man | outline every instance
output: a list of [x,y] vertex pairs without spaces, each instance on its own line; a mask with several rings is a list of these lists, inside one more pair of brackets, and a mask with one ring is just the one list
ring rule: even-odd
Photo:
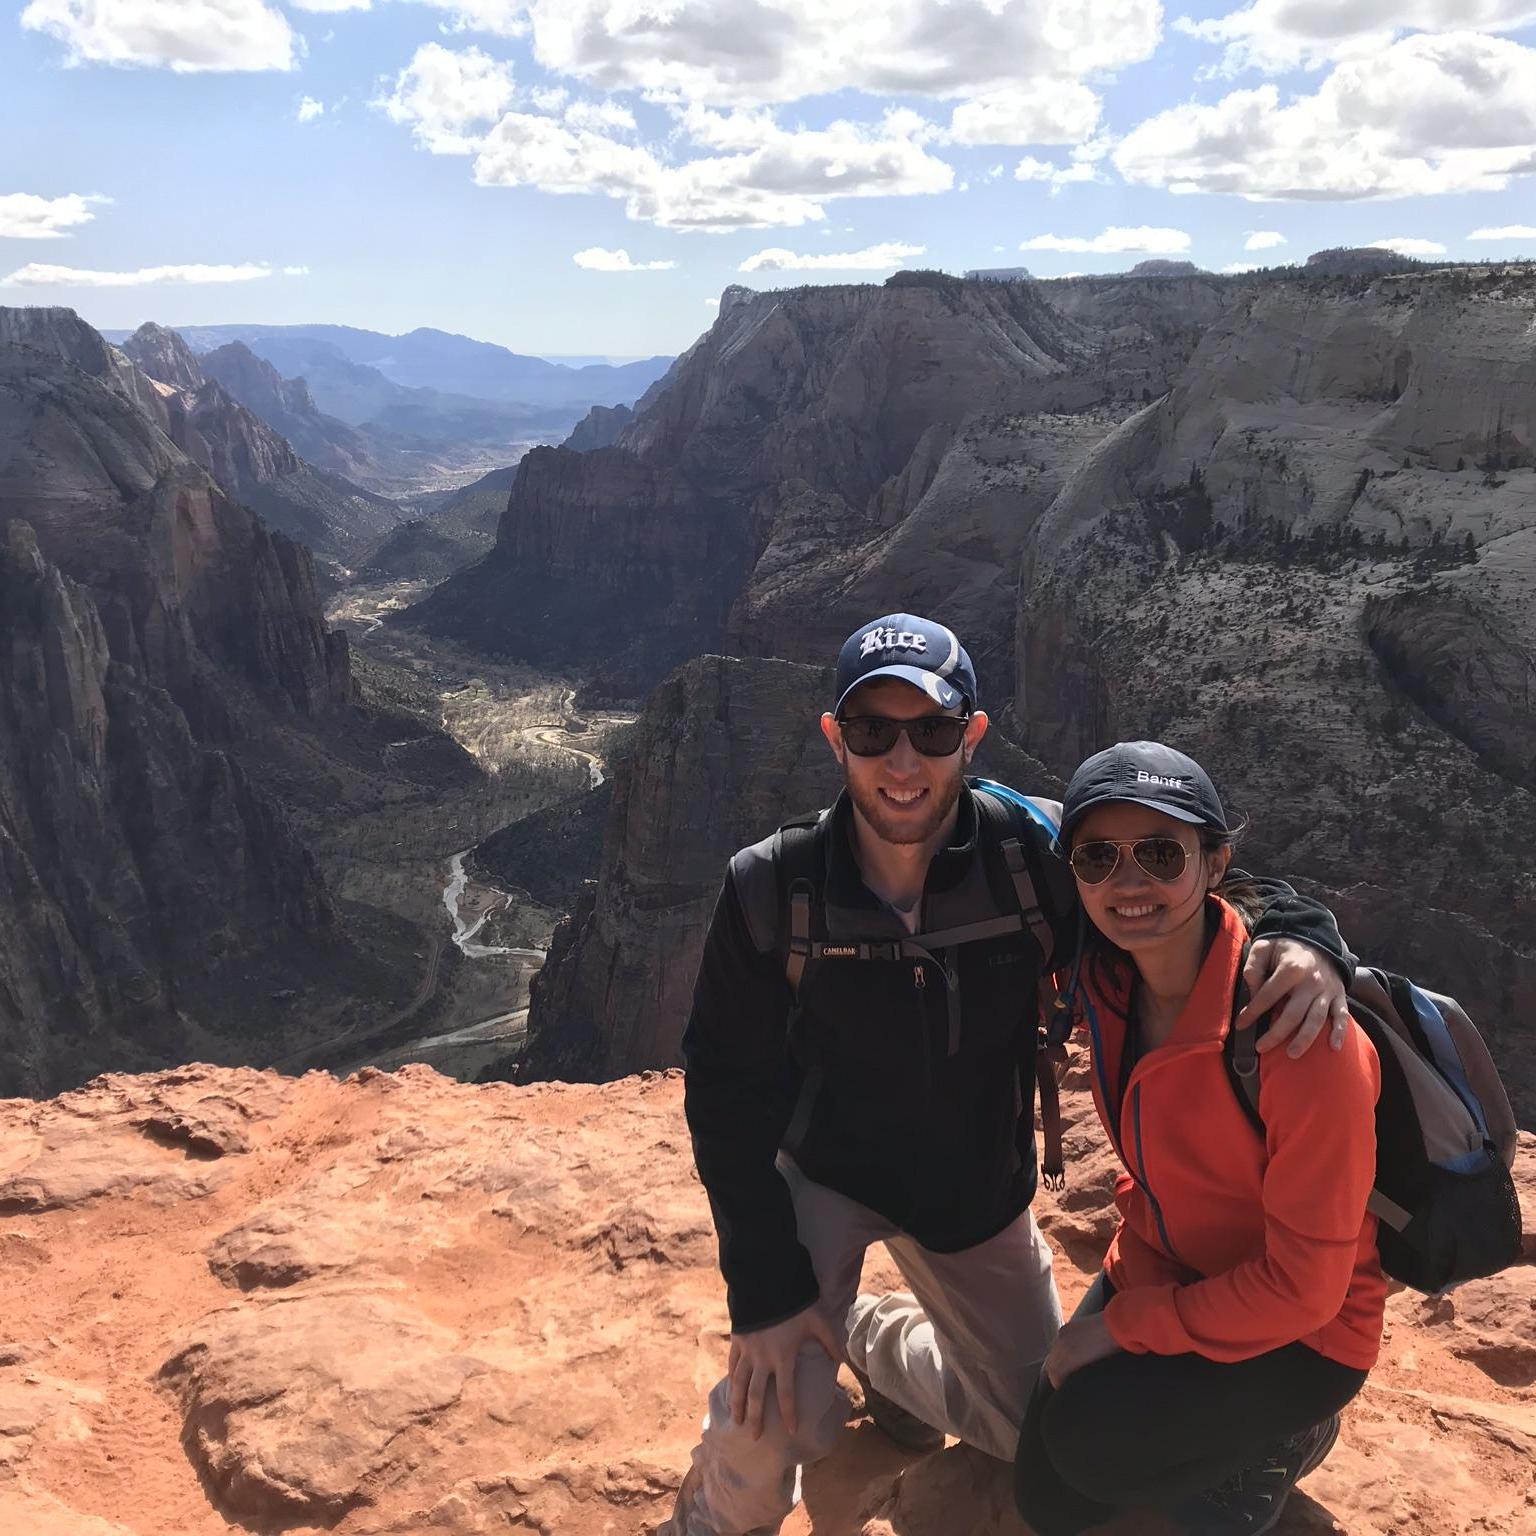
[[[1047,1248],[1028,1209],[1036,1183],[1032,1091],[1039,977],[1045,960],[1004,865],[1022,855],[1057,957],[1070,956],[1077,936],[1076,893],[1043,825],[1023,812],[998,812],[963,776],[987,729],[969,656],[945,625],[899,613],[856,630],[838,656],[835,704],[820,723],[847,787],[813,828],[787,829],[732,858],[705,945],[685,1039],[686,1105],[699,1173],[712,1204],[733,1330],[727,1374],[711,1393],[704,1430],[666,1536],[734,1536],[775,1531],[799,1497],[799,1468],[828,1452],[848,1406],[835,1380],[839,1360],[850,1361],[880,1426],[911,1447],[942,1444],[943,1432],[1010,1460],[1029,1393],[1062,1319]],[[1264,1042],[1306,1048],[1331,1016],[1342,1039],[1344,983],[1299,934],[1348,970],[1352,963],[1327,912],[1276,883],[1257,932],[1249,975],[1256,1015],[1286,999]],[[911,1290],[885,1299],[857,1296],[864,1251],[883,1240]]]

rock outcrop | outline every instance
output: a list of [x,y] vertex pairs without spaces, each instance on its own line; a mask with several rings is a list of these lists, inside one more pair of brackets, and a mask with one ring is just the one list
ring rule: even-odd
[[[8,1530],[57,1536],[223,1536],[227,1529],[333,1531],[338,1536],[466,1536],[515,1528],[577,1536],[639,1536],[668,1515],[710,1386],[727,1357],[727,1322],[708,1207],[693,1172],[677,1074],[585,1087],[458,1086],[422,1067],[337,1080],[196,1067],[146,1076],[111,1075],[50,1103],[0,1102],[0,1278],[8,1298],[0,1348],[0,1516]],[[1536,1248],[1518,1268],[1434,1300],[1403,1292],[1390,1298],[1384,1357],[1345,1416],[1339,1446],[1296,1496],[1282,1529],[1382,1536],[1520,1536],[1531,1524]],[[864,1418],[857,1386],[845,1373],[851,1423],[831,1455],[810,1471],[784,1536],[1028,1536],[1011,1511],[1010,1468],[955,1444],[925,1458],[898,1451]],[[1113,1162],[1076,1071],[1065,1095],[1069,1187],[1036,1201],[1068,1306],[1083,1292],[1112,1227]],[[1536,1218],[1536,1139],[1523,1136],[1517,1167],[1530,1229]],[[864,1271],[870,1289],[901,1283],[878,1250]],[[1134,1516],[1107,1528],[1117,1536],[1145,1536],[1150,1523]]]
[[1198,275],[1203,270],[1191,261],[1153,258],[1136,263],[1130,270],[1128,275],[1133,278],[1144,277],[1181,277]]
[[97,597],[46,560],[28,523],[13,520],[0,547],[0,1092],[52,1091],[112,1066],[154,1067],[193,1051],[238,1058],[263,1036],[280,1040],[290,1026],[289,1010],[270,998],[336,961],[341,939],[334,910],[316,867],[268,798],[255,788],[229,752],[200,744],[173,695],[115,652]]
[[[1179,283],[1140,284],[1142,316],[1069,317],[1034,285],[973,282],[919,272],[899,275],[884,287],[816,287],[757,294],[729,292],[714,327],[673,367],[666,386],[650,394],[610,448],[535,448],[522,463],[493,553],[409,611],[407,620],[489,650],[598,671],[610,692],[643,693],[654,678],[688,655],[719,647],[728,629],[755,644],[774,626],[753,613],[732,627],[728,616],[770,550],[762,585],[774,585],[807,496],[820,502],[811,524],[836,524],[842,545],[822,587],[838,596],[856,567],[871,569],[887,610],[903,606],[929,575],[904,562],[883,563],[876,547],[921,502],[950,440],[981,416],[1077,413],[1162,390],[1197,339],[1200,326],[1179,319],[1186,298]],[[1010,560],[1018,529],[976,558]],[[1006,647],[1010,602],[1005,598],[996,619]]]
[[1024,745],[1063,769],[1116,736],[1159,735],[1192,750],[1254,821],[1245,863],[1311,878],[1338,907],[1357,951],[1458,994],[1491,1038],[1526,1124],[1536,1117],[1536,1046],[1523,1001],[1536,983],[1536,885],[1532,876],[1536,798],[1536,717],[1529,706],[1536,669],[1536,435],[1535,276],[1456,271],[1383,279],[1352,293],[1348,285],[1268,284],[1211,328],[1172,394],[1125,423],[1090,454],[1035,530],[1021,573],[1016,724]]
[[191,689],[200,651],[231,668],[266,699],[312,714],[353,696],[345,638],[325,631],[308,554],[238,505],[172,442],[164,427],[165,396],[69,311],[0,310],[8,335],[0,338],[0,527],[20,518],[31,523],[43,554],[102,601],[114,652],[174,694]]
[[578,424],[561,446],[577,452],[584,452],[592,449],[613,446],[620,434],[633,418],[634,413],[627,405],[615,406],[594,406]]
[[[223,1060],[271,1057],[333,1016],[338,992],[389,992],[390,966],[360,956],[343,934],[316,864],[246,763],[248,754],[288,786],[303,784],[331,719],[353,716],[356,695],[345,638],[326,631],[307,553],[233,500],[166,435],[166,396],[67,310],[0,312],[0,804],[0,1092],[51,1092],[113,1065],[158,1066],[199,1054]],[[310,734],[306,747],[285,758],[284,733]]]
[[304,379],[285,379],[273,365],[236,340],[208,352],[198,360],[205,377],[217,381],[234,398],[285,438],[303,458],[317,467],[366,483],[380,473],[377,450],[363,431],[319,410]]
[[[179,449],[211,473],[229,495],[258,511],[269,524],[305,544],[320,557],[355,563],[403,516],[396,504],[343,478],[348,470],[374,475],[377,467],[358,433],[318,413],[302,380],[283,381],[272,367],[235,343],[199,360],[177,333],[147,322],[124,343],[123,351],[158,388],[153,415]],[[316,448],[321,469],[300,452]],[[294,438],[303,440],[304,450],[295,452]]]
[[180,390],[195,391],[205,382],[205,376],[196,356],[177,332],[152,322],[146,322],[122,344],[121,350],[145,375]]
[[1381,247],[1339,247],[1318,251],[1308,256],[1305,267],[1309,274],[1321,276],[1351,277],[1360,276],[1378,276],[1409,270],[1421,264],[1411,258],[1405,257],[1390,249]]

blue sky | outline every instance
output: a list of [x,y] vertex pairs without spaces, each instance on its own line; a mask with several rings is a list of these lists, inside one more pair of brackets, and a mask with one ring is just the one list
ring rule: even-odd
[[879,280],[898,266],[1026,265],[1040,275],[1121,270],[1152,254],[1187,258],[1209,269],[1299,259],[1320,246],[1402,240],[1413,253],[1454,258],[1536,256],[1536,0],[1260,0],[1162,5],[1151,0],[407,0],[22,0],[0,29],[0,304],[70,304],[95,324],[333,321],[395,332],[429,324],[545,355],[677,352],[703,328],[724,285]]

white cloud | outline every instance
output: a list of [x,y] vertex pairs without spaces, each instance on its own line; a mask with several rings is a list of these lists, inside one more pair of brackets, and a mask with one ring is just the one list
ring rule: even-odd
[[11,287],[56,286],[96,288],[145,286],[159,284],[211,284],[241,282],[272,277],[273,269],[265,263],[232,265],[170,265],[126,271],[96,271],[33,263],[16,270],[0,280],[0,286]]
[[840,90],[957,100],[1030,87],[1045,92],[1141,61],[1153,53],[1161,36],[1162,0],[1059,0],[1030,4],[977,0],[867,0],[856,6],[802,0],[526,0],[535,56],[545,69],[611,90],[635,89],[684,101],[740,105],[786,102]]
[[1260,269],[1260,264],[1254,263],[1235,262],[1224,266],[1219,270],[1224,274],[1237,275],[1252,272]]
[[630,272],[668,270],[674,268],[676,263],[670,260],[656,260],[638,263],[632,261],[625,249],[609,250],[599,247],[592,247],[574,253],[573,260],[577,266],[589,270],[607,272]]
[[1068,184],[1093,181],[1104,179],[1092,161],[1085,159],[1078,159],[1065,168],[1033,157],[1023,157],[1016,166],[1013,174],[1015,180],[1049,182],[1054,190]]
[[1100,104],[1094,92],[1077,80],[1061,80],[1047,90],[1040,87],[999,89],[960,104],[953,109],[946,138],[953,143],[976,145],[1074,144],[1092,135],[1098,123]]
[[1447,248],[1444,244],[1427,239],[1412,237],[1391,237],[1372,240],[1367,242],[1370,247],[1390,250],[1397,254],[1407,257],[1426,257],[1446,254]]
[[925,251],[925,246],[894,242],[872,245],[860,251],[837,253],[803,254],[780,248],[771,248],[760,251],[745,259],[738,268],[741,272],[806,270],[894,270],[902,266],[909,258],[921,256]]
[[315,120],[324,115],[326,109],[324,103],[316,98],[305,96],[301,100],[297,109],[297,121],[301,124]]
[[303,265],[294,265],[281,267],[281,275],[285,277],[300,277],[309,275],[310,269]]
[[31,194],[15,193],[0,195],[0,238],[35,239],[68,238],[68,230],[91,221],[94,217],[91,205],[111,201],[103,197],[68,194],[53,199]]
[[609,101],[575,101],[566,106],[562,115],[565,123],[571,127],[599,132],[610,131],[635,131],[637,125],[632,112],[620,104]]
[[1141,226],[1135,228],[1111,227],[1094,237],[1064,237],[1053,234],[1040,235],[1021,242],[1019,250],[1103,254],[1136,253],[1151,255],[1175,255],[1187,252],[1192,244],[1190,234],[1176,229]]
[[314,13],[334,13],[352,10],[371,10],[371,0],[287,0],[293,8]]
[[1156,115],[1134,128],[1114,150],[1114,163],[1128,181],[1181,193],[1237,194],[1253,200],[1382,198],[1505,188],[1511,177],[1536,172],[1536,50],[1505,39],[1463,33],[1409,37],[1368,58],[1347,61],[1331,71],[1315,92],[1284,104],[1274,83],[1230,93],[1212,106],[1182,105]]
[[177,72],[289,70],[303,48],[283,15],[260,0],[31,0],[21,14],[22,27],[48,34],[66,44],[71,64],[91,63],[167,67]]
[[494,59],[474,46],[457,52],[432,42],[419,47],[408,65],[396,76],[391,93],[374,102],[394,122],[410,126],[418,143],[434,154],[473,154],[484,131],[513,101],[512,65]]
[[479,31],[507,37],[521,37],[528,31],[523,0],[422,0],[427,6],[450,13],[450,19],[444,29],[452,31]]
[[731,144],[738,152],[668,163],[647,147],[625,143],[605,134],[521,111],[506,114],[481,140],[473,172],[480,185],[536,186],[549,193],[599,193],[624,200],[628,217],[670,228],[720,231],[741,228],[796,226],[823,219],[825,204],[842,197],[894,196],[947,191],[955,184],[953,170],[913,141],[840,120],[818,130],[783,131],[766,114],[716,113],[681,118],[685,134],[698,133],[709,146]]
[[1250,252],[1276,248],[1287,244],[1287,237],[1277,231],[1249,231],[1243,249]]
[[1498,227],[1482,227],[1471,232],[1466,238],[1470,241],[1490,241],[1517,240],[1536,241],[1536,226],[1528,225],[1511,225]]
[[[1101,115],[1097,90],[1112,72],[1152,56],[1161,37],[1163,0],[863,0],[851,8],[820,0],[427,0],[463,26],[514,34],[525,21],[544,84],[514,94],[508,72],[500,75],[497,111],[469,110],[456,80],[422,82],[423,49],[378,103],[434,153],[474,153],[474,178],[481,185],[531,186],[556,194],[592,193],[622,200],[629,218],[678,229],[794,228],[823,219],[827,204],[844,197],[909,196],[953,190],[958,178],[935,147],[988,143],[1073,145],[1072,164],[1053,173],[1051,184],[1104,179],[1093,167],[1109,146],[1093,137]],[[836,92],[949,103],[943,115],[892,105],[881,120],[786,128],[774,116],[781,105]],[[667,140],[642,138],[631,109],[613,98],[629,91],[671,112],[676,126]],[[443,75],[446,57],[469,57],[433,43]],[[604,98],[571,101],[573,87]]]
[[1347,58],[1363,58],[1380,52],[1404,33],[1490,32],[1513,31],[1536,22],[1536,4],[1531,0],[1349,0],[1349,4],[1315,0],[1256,0],[1250,5],[1217,18],[1195,21],[1185,18],[1174,23],[1179,30],[1225,47],[1220,68],[1228,74],[1249,67],[1276,74],[1300,67],[1312,67]]

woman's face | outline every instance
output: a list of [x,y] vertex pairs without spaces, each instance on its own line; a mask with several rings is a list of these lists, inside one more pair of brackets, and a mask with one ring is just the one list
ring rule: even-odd
[[1077,889],[1091,922],[1114,944],[1131,953],[1156,947],[1201,914],[1206,892],[1219,883],[1231,855],[1225,847],[1208,856],[1201,848],[1197,828],[1146,805],[1129,802],[1097,806],[1072,832],[1072,847],[1099,840],[1127,843],[1147,837],[1172,838],[1183,846],[1187,856],[1183,870],[1172,882],[1159,881],[1143,869],[1127,846],[1122,848],[1114,874],[1096,886],[1077,879]]

